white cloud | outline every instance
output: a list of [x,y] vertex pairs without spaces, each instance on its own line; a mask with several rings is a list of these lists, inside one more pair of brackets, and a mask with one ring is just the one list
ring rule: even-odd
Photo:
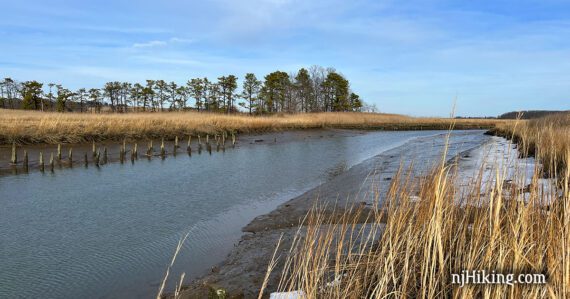
[[168,43],[164,41],[154,40],[155,41],[151,41],[144,43],[134,43],[133,46],[135,48],[148,48],[155,47],[164,46]]
[[154,40],[147,42],[139,43],[135,43],[131,46],[134,48],[149,48],[162,47],[166,46],[170,44],[185,44],[192,43],[195,41],[192,39],[190,39],[178,37],[173,37],[167,40]]

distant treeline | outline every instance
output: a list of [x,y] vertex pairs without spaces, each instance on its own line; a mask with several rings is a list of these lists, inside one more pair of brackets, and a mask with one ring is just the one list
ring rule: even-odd
[[497,118],[502,119],[515,119],[519,117],[519,114],[521,119],[531,119],[538,118],[546,116],[553,114],[568,113],[570,113],[570,110],[566,111],[559,111],[537,110],[529,110],[527,111],[515,111],[502,114]]
[[102,88],[80,89],[73,91],[53,83],[44,84],[36,81],[17,82],[9,77],[0,82],[0,108],[66,112],[67,111],[94,112],[108,111],[125,113],[131,111],[173,111],[190,110],[233,113],[241,110],[252,114],[345,111],[361,111],[364,105],[359,96],[351,90],[349,81],[334,69],[314,66],[307,69],[303,68],[294,73],[275,71],[265,76],[261,82],[254,73],[247,73],[243,79],[241,89],[238,91],[238,77],[234,75],[220,76],[215,82],[205,78],[193,78],[182,84],[160,80],[148,80],[144,83],[108,82]]

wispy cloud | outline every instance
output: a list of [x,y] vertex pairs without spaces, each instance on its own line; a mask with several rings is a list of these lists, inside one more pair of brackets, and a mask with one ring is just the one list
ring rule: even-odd
[[134,43],[133,46],[135,48],[147,48],[164,46],[168,43],[164,41],[153,40],[155,41],[151,41],[142,43]]
[[195,42],[193,41],[195,40],[184,38],[177,37],[173,37],[167,40],[154,40],[146,42],[139,43],[135,43],[131,46],[134,48],[150,48],[161,47],[174,44],[187,44]]

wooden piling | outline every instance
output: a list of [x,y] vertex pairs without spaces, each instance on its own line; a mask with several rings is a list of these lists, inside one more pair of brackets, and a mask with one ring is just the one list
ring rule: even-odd
[[108,154],[107,147],[104,147],[103,160],[103,164],[107,164],[108,160]]
[[92,145],[92,156],[95,157],[97,153],[95,140],[93,140]]
[[236,138],[234,133],[232,131],[232,147],[234,147],[235,149]]
[[150,157],[152,156],[153,152],[153,142],[154,141],[150,140],[147,150],[147,156]]
[[175,136],[175,142],[174,147],[175,149],[179,147],[179,141],[178,136]]
[[28,154],[26,150],[24,150],[23,165],[25,173],[26,172],[28,171]]
[[69,149],[68,155],[68,159],[70,167],[72,167],[73,161],[73,151],[71,147]]
[[62,157],[62,149],[61,144],[58,144],[57,151],[57,157],[58,161],[61,161]]
[[165,157],[166,153],[164,142],[164,138],[162,138],[161,144],[160,153],[163,158]]
[[84,167],[87,168],[88,166],[88,156],[86,151],[84,154]]
[[40,171],[43,172],[44,172],[44,165],[43,152],[40,151],[39,156],[39,163]]
[[138,154],[137,143],[135,143],[131,151],[131,160],[134,161],[136,159],[138,159]]
[[50,170],[52,172],[54,172],[54,156],[53,151],[50,156],[50,162],[49,160]]
[[17,153],[16,142],[13,142],[12,149],[11,160],[11,164],[17,164],[18,162]]
[[125,160],[126,156],[126,137],[125,139],[124,137],[123,142],[120,152],[120,159],[122,163]]
[[95,166],[98,167],[100,166],[100,151],[98,150],[95,157]]
[[192,138],[190,134],[188,137],[187,150],[190,154],[191,152],[191,138]]

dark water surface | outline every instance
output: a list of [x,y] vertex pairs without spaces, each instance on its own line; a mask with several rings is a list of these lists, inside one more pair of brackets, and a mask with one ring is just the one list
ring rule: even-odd
[[320,184],[330,176],[391,148],[401,145],[413,138],[443,133],[431,131],[410,132],[370,132],[363,134],[344,134],[304,140],[304,132],[289,132],[289,142],[244,144],[237,148],[218,153],[187,156],[182,154],[162,160],[155,158],[150,161],[141,158],[134,165],[113,163],[98,169],[94,167],[58,170],[54,173],[31,172],[23,175],[0,176],[0,298],[153,298],[178,241],[189,230],[188,240],[177,260],[172,280],[177,280],[182,271],[186,272],[187,279],[202,274],[225,257],[242,234],[240,229],[256,216],[271,211],[280,204]]

